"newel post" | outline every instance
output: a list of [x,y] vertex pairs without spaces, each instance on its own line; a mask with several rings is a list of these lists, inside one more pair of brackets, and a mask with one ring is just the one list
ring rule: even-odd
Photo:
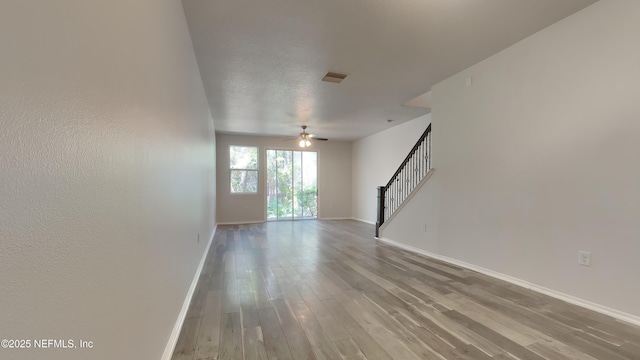
[[384,221],[385,199],[385,188],[384,186],[380,186],[376,189],[378,190],[377,203],[377,219],[375,229],[375,237],[378,238],[379,236],[379,229],[381,225],[382,225]]

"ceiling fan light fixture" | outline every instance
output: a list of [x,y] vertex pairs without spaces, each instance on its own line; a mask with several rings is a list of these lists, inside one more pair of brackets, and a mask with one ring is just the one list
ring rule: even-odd
[[316,135],[314,134],[310,134],[306,132],[307,126],[305,125],[301,125],[302,131],[299,135],[298,140],[298,144],[300,148],[310,147],[312,144],[311,139],[322,141],[326,141],[329,139],[316,137]]
[[311,144],[310,140],[306,137],[302,137],[299,142],[299,146],[302,148],[309,147],[311,146]]

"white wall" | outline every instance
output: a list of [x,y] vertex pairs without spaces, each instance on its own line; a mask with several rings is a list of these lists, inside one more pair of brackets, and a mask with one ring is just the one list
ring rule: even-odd
[[353,168],[352,172],[353,182],[352,196],[353,210],[353,218],[372,223],[376,223],[377,199],[377,186],[385,186],[425,130],[431,121],[431,114],[427,114],[389,129],[353,142],[352,150],[353,158]]
[[380,231],[381,237],[388,239],[400,240],[403,244],[433,253],[439,253],[438,231],[439,223],[439,209],[440,186],[437,175],[437,170],[434,168],[426,181],[419,190],[408,199],[400,208],[392,219],[386,221]]
[[215,144],[214,131],[180,1],[169,0],[39,1],[4,0],[0,5],[0,212],[0,337],[12,339],[69,339],[94,341],[92,350],[0,350],[2,359],[160,359],[215,223]]
[[[402,239],[394,239],[462,261],[498,272],[636,316],[640,316],[640,287],[638,283],[640,247],[640,161],[638,86],[640,79],[640,2],[633,0],[603,0],[433,87],[433,144],[435,173],[431,180],[440,186],[437,243],[410,243],[409,238],[422,236],[417,232]],[[592,267],[584,267],[577,264],[578,250],[592,251]],[[465,86],[467,77],[472,77],[472,87]]]
[[[295,141],[277,137],[236,135],[228,134],[217,134],[217,200],[217,218],[219,223],[241,223],[266,221],[266,198],[265,191],[266,181],[265,177],[266,165],[265,157],[266,149],[285,149],[300,150]],[[314,141],[309,150],[318,152],[318,219],[351,218],[351,143],[347,142],[330,140],[326,142]],[[229,145],[250,146],[259,146],[259,194],[230,194],[229,151]]]

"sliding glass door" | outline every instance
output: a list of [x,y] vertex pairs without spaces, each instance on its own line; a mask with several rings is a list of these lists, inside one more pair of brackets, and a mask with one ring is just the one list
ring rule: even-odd
[[267,220],[285,220],[311,218],[317,218],[317,152],[307,151],[276,150],[267,149],[266,157],[267,163]]

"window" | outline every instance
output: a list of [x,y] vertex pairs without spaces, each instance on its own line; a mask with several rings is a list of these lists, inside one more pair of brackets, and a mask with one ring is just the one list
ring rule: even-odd
[[258,147],[230,146],[230,189],[231,193],[258,193]]

